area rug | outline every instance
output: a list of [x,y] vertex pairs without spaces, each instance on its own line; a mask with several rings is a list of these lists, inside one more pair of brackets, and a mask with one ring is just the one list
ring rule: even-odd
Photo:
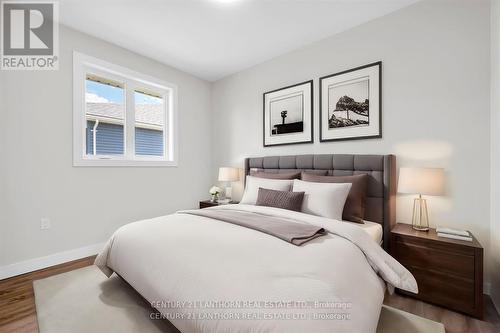
[[[100,332],[112,333],[116,332],[125,333],[133,332],[148,333],[165,332],[170,333],[179,332],[172,324],[165,320],[151,320],[150,316],[156,312],[132,288],[116,275],[108,279],[94,266],[91,266],[43,279],[34,281],[35,300],[40,333],[77,333]],[[383,306],[378,326],[377,333],[445,333],[444,326],[440,323],[425,319],[387,306]]]

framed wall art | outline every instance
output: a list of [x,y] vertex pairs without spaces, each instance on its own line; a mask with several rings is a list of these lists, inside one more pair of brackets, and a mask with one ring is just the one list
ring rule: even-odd
[[263,94],[263,147],[313,142],[313,80],[267,92]]
[[382,106],[382,78],[381,74],[382,62],[377,62],[320,78],[320,142],[330,141],[378,138],[382,138],[382,120],[381,116]]

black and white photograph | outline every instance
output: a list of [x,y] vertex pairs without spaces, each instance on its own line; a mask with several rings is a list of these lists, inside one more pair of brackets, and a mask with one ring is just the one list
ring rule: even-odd
[[279,97],[270,101],[271,125],[271,135],[279,135],[292,133],[303,132],[303,127],[304,97],[302,92],[296,93],[287,96]]
[[380,116],[381,108],[381,80],[380,71],[381,63],[375,63],[324,77],[320,79],[320,141],[327,141],[374,138],[381,136]]
[[313,129],[312,118],[312,114],[313,108],[312,101],[313,81],[309,81],[278,89],[263,94],[263,116],[264,122],[263,126],[264,142],[264,146],[269,146],[312,142],[313,138],[312,133]]
[[328,127],[332,128],[358,126],[369,126],[369,78],[365,77],[358,80],[344,82],[334,86],[329,87],[328,92],[329,96],[328,97]]

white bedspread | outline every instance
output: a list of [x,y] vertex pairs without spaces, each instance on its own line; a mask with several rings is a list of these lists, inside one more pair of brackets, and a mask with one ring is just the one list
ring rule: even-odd
[[204,217],[185,214],[176,214],[128,224],[116,231],[95,261],[107,276],[117,272],[182,332],[368,332],[375,332],[384,295],[384,284],[380,277],[393,286],[415,292],[417,288],[415,279],[407,270],[391,257],[362,229],[342,222],[275,208],[245,205],[228,205],[208,209],[237,209],[290,218],[323,227],[329,233],[299,247],[274,237],[254,230]]

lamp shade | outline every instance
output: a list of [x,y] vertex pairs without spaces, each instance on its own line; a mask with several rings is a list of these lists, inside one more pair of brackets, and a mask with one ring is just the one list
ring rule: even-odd
[[229,182],[238,181],[239,179],[239,171],[237,168],[227,167],[220,167],[219,170],[218,180],[220,181]]
[[398,186],[398,193],[419,194],[437,196],[444,194],[444,169],[438,168],[400,168]]

